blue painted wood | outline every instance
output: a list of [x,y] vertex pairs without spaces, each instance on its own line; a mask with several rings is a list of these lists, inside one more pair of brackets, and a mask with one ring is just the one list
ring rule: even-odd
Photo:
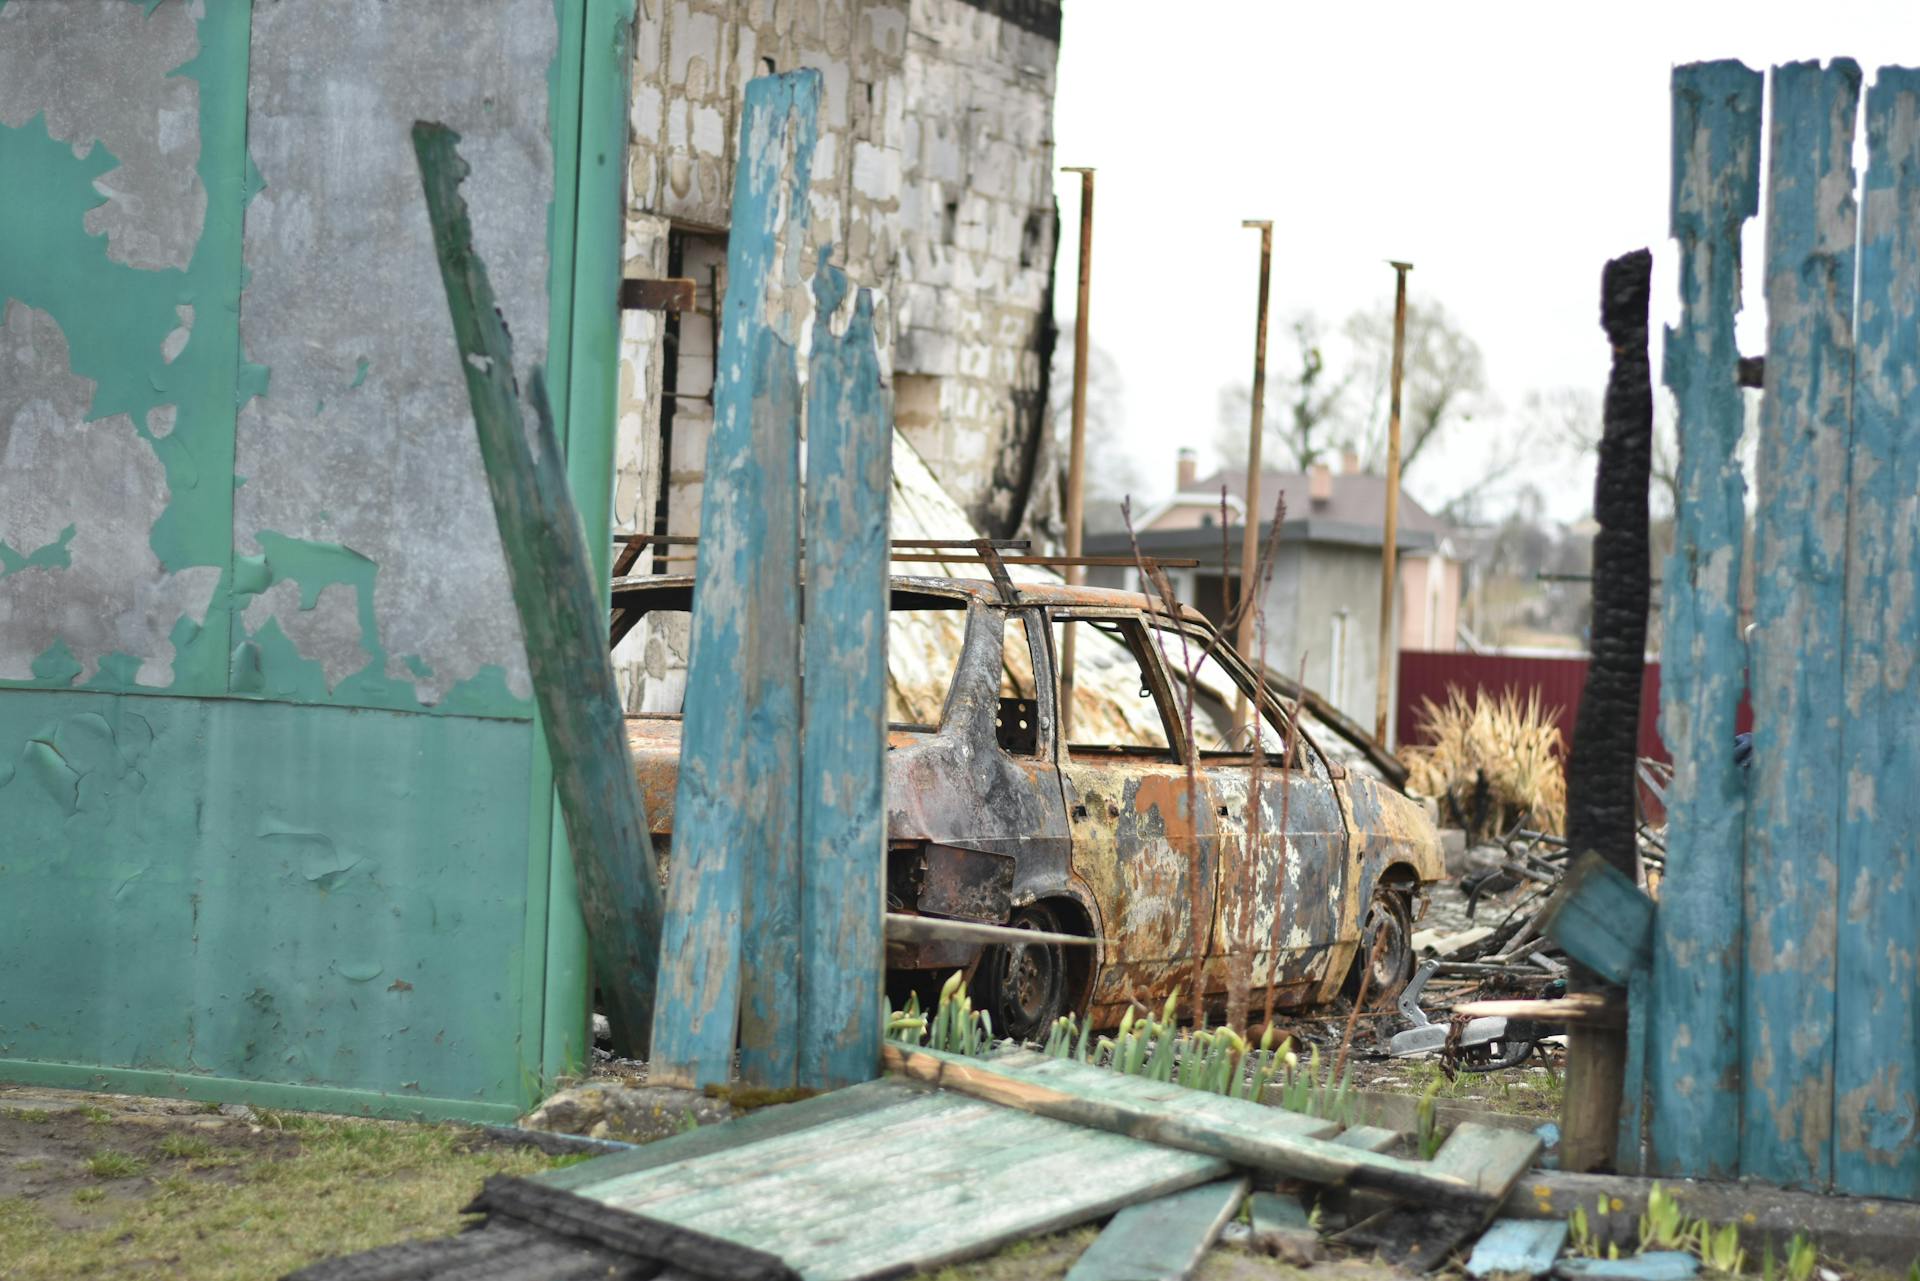
[[831,1090],[876,1076],[883,1030],[886,690],[892,404],[880,365],[872,295],[863,288],[849,300],[845,273],[826,265],[824,252],[814,282],[816,308],[808,380],[801,817],[802,909],[800,1085]]
[[1192,1188],[1123,1208],[1067,1272],[1067,1281],[1179,1281],[1194,1274],[1221,1228],[1233,1217],[1247,1194],[1248,1179],[1236,1178]]
[[1540,929],[1571,957],[1611,983],[1622,984],[1649,963],[1654,907],[1638,887],[1597,853],[1590,851],[1578,857],[1551,900]]
[[1920,292],[1920,70],[1882,68],[1868,94],[1866,116],[1868,163],[1862,217],[1848,580],[1846,594],[1845,719],[1839,785],[1827,801],[1838,807],[1839,842],[1834,1179],[1847,1192],[1920,1199],[1920,996],[1913,978],[1920,945],[1920,674],[1914,667],[1920,644],[1920,339],[1914,303]]
[[671,870],[657,998],[652,1075],[659,1082],[696,1087],[729,1080],[738,1023],[742,1078],[752,1084],[781,1088],[795,1082],[799,911],[798,854],[798,464],[799,404],[796,317],[804,312],[799,253],[806,239],[809,183],[822,79],[807,70],[753,80],[746,89],[729,233],[728,286],[722,307],[715,423],[708,450]]
[[1841,58],[1824,69],[1812,61],[1774,67],[1770,113],[1765,270],[1769,352],[1760,420],[1756,496],[1754,636],[1747,653],[1755,727],[1746,838],[1741,1171],[1782,1184],[1825,1185],[1830,1172],[1836,892],[1848,452],[1851,433],[1856,218],[1852,150],[1861,78],[1857,64]]
[[1677,399],[1680,453],[1674,547],[1664,570],[1661,730],[1676,767],[1669,793],[1668,873],[1656,922],[1647,1068],[1653,1106],[1649,1140],[1656,1168],[1698,1175],[1734,1173],[1738,1157],[1738,1018],[1745,782],[1731,758],[1735,716],[1744,683],[1737,598],[1744,522],[1743,483],[1736,454],[1743,418],[1734,333],[1741,226],[1756,210],[1762,79],[1737,61],[1680,66],[1674,70],[1671,231],[1680,244],[1681,319],[1666,336],[1664,380]]
[[1570,1281],[1685,1281],[1697,1275],[1700,1269],[1699,1260],[1692,1254],[1680,1251],[1656,1251],[1617,1259],[1569,1258],[1560,1260],[1555,1267],[1555,1274]]
[[1568,1236],[1569,1226],[1565,1220],[1534,1220],[1500,1219],[1491,1224],[1478,1240],[1467,1264],[1467,1272],[1474,1277],[1515,1274],[1540,1277],[1550,1271]]

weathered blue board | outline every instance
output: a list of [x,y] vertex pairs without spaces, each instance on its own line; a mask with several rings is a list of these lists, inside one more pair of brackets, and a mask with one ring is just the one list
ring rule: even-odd
[[799,819],[799,381],[794,298],[806,299],[800,280],[821,81],[816,70],[755,79],[747,86],[732,208],[714,424],[708,450],[683,736],[651,1071],[660,1082],[699,1087],[730,1080],[738,1023],[742,1074],[750,1082],[777,1088],[794,1082],[800,892],[795,835]]
[[885,829],[885,710],[892,407],[880,366],[872,296],[862,289],[849,301],[845,274],[825,264],[825,254],[814,281],[816,312],[810,360],[807,419],[805,628],[803,640],[804,710],[801,811],[802,961],[800,972],[801,1083],[816,1088],[837,1088],[875,1076],[881,1043]]
[[1867,96],[1866,125],[1868,163],[1863,202],[1848,520],[1842,746],[1836,778],[1839,827],[1834,1094],[1834,1183],[1857,1193],[1914,1197],[1920,1185],[1920,995],[1916,982],[1916,950],[1920,948],[1920,687],[1914,668],[1920,639],[1920,418],[1920,326],[1915,313],[1920,261],[1920,71],[1883,67]]
[[1738,1160],[1738,1012],[1745,785],[1729,750],[1743,683],[1738,603],[1744,517],[1743,482],[1737,457],[1743,417],[1734,333],[1742,224],[1756,212],[1762,77],[1734,61],[1681,66],[1674,71],[1672,233],[1680,243],[1681,320],[1665,337],[1665,382],[1676,398],[1681,449],[1674,549],[1664,570],[1661,730],[1676,767],[1668,797],[1670,861],[1656,924],[1647,1081],[1658,1103],[1648,1139],[1656,1168],[1696,1175],[1732,1173]]
[[[1861,73],[1846,59],[1774,69],[1765,276],[1769,328],[1756,466],[1754,637],[1749,651],[1738,630],[1740,548],[1747,514],[1737,456],[1742,418],[1733,344],[1740,226],[1755,210],[1760,77],[1732,62],[1680,67],[1674,75],[1674,233],[1681,243],[1682,324],[1667,335],[1667,379],[1679,406],[1681,498],[1665,585],[1663,729],[1675,759],[1668,850],[1648,975],[1632,977],[1632,1019],[1643,1026],[1644,1113],[1630,1100],[1619,1163],[1669,1174],[1746,1176],[1857,1193],[1920,1199],[1920,758],[1920,327],[1920,72],[1882,68],[1866,99],[1868,170],[1858,211],[1852,157]],[[1583,938],[1579,926],[1602,920],[1599,886],[1571,887],[1563,941],[1578,959],[1603,962],[1632,940]],[[1745,688],[1755,706],[1754,764],[1743,772],[1732,761],[1733,709]]]

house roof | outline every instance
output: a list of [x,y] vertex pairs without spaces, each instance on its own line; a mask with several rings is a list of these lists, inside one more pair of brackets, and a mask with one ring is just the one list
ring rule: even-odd
[[[1286,495],[1288,526],[1297,520],[1327,521],[1342,525],[1379,527],[1383,523],[1387,488],[1384,476],[1368,473],[1336,473],[1331,475],[1331,498],[1319,504],[1309,500],[1310,480],[1306,474],[1262,471],[1260,504],[1263,524],[1271,512],[1276,490]],[[1247,476],[1245,470],[1222,470],[1200,480],[1174,501],[1179,505],[1191,498],[1217,507],[1219,491],[1224,484],[1232,498],[1244,504]],[[1451,532],[1447,523],[1427,512],[1402,489],[1399,500],[1397,525],[1402,532],[1431,534],[1436,541]]]
[[[1280,540],[1378,548],[1382,543],[1386,487],[1384,477],[1361,473],[1332,474],[1330,498],[1317,504],[1309,498],[1309,478],[1304,474],[1263,471],[1260,504],[1264,514],[1270,514],[1276,491],[1286,495],[1287,509]],[[1223,537],[1218,523],[1157,529],[1154,525],[1173,510],[1191,506],[1217,513],[1221,487],[1227,487],[1229,503],[1227,542],[1238,549],[1246,483],[1246,471],[1224,469],[1202,479],[1155,510],[1139,531],[1141,549],[1161,555],[1183,554],[1217,558]],[[1452,531],[1450,526],[1421,507],[1402,489],[1397,519],[1396,546],[1408,552],[1436,548]],[[1084,547],[1088,553],[1124,553],[1132,546],[1126,533],[1089,536]]]

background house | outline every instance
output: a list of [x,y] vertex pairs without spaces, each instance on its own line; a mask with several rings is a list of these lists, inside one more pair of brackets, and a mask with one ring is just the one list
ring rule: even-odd
[[[1372,725],[1376,704],[1381,553],[1386,488],[1384,477],[1361,472],[1350,455],[1340,473],[1318,466],[1306,473],[1262,472],[1260,537],[1266,538],[1275,495],[1284,493],[1287,505],[1275,562],[1264,598],[1264,661],[1292,677],[1305,659],[1306,683],[1362,724]],[[1182,451],[1174,496],[1146,512],[1138,528],[1138,546],[1147,555],[1199,559],[1199,568],[1169,571],[1180,597],[1217,621],[1238,594],[1246,473],[1226,470],[1197,480],[1192,451]],[[1444,524],[1402,491],[1396,541],[1399,557],[1394,639],[1397,649],[1454,649],[1462,572]],[[1125,533],[1095,536],[1086,543],[1089,554],[1131,554],[1132,543]],[[1132,569],[1090,569],[1089,583],[1134,587],[1139,577]]]

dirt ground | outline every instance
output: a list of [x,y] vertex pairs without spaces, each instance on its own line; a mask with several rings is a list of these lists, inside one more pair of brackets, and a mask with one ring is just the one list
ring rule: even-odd
[[0,1088],[0,1276],[12,1281],[56,1281],[84,1277],[249,1279],[275,1277],[323,1257],[460,1229],[462,1208],[491,1172],[527,1174],[565,1162],[519,1145],[503,1145],[480,1131],[452,1125],[412,1125],[184,1102],[21,1088]]

